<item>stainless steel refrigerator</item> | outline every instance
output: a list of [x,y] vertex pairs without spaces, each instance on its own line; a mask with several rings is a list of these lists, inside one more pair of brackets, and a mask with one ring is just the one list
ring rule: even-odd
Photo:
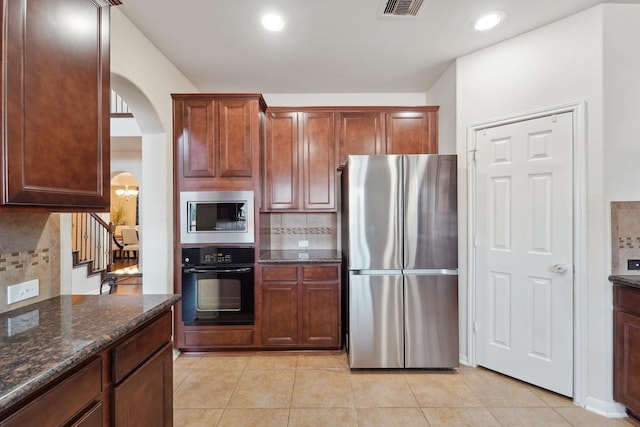
[[448,368],[458,366],[458,307],[457,202],[456,155],[376,155],[372,156],[350,156],[342,175],[342,247],[347,268],[347,340],[350,368]]

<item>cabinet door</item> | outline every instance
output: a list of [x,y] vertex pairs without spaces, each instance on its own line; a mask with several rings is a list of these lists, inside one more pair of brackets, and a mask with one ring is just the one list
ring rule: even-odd
[[640,414],[640,360],[637,356],[640,352],[640,318],[616,309],[614,312],[615,316],[614,343],[615,347],[614,364],[614,399],[619,402],[625,404],[634,414]]
[[437,154],[437,111],[407,111],[405,112],[390,112],[386,113],[386,123],[385,127],[386,145],[386,154]]
[[[3,14],[2,85],[3,102],[2,121],[2,144],[4,148],[0,154],[3,171],[0,177],[1,205],[30,205],[73,208],[108,209],[110,197],[110,144],[109,107],[110,103],[109,8],[99,6],[99,2],[88,0],[48,0],[31,3],[24,1],[5,1]],[[74,25],[63,25],[58,17],[71,16],[82,23],[82,36],[78,36]]]
[[319,347],[338,347],[340,342],[339,291],[339,284],[336,282],[302,283],[301,324],[301,334],[300,344],[304,346]]
[[304,166],[303,164],[302,192],[304,199],[303,210],[307,211],[316,210],[335,210],[335,179],[336,175],[335,158],[334,119],[333,113],[320,112],[316,113],[303,113],[303,127],[302,138]]
[[115,419],[114,425],[119,426],[154,427],[167,426],[173,426],[173,408],[172,349],[171,344],[167,344],[164,348],[157,353],[148,361],[133,373],[114,390],[114,406],[113,411]]
[[300,342],[301,346],[318,347],[328,347],[339,348],[341,344],[340,278],[340,270],[339,265],[302,265],[301,302],[300,318],[301,332]]
[[271,210],[299,210],[299,169],[298,146],[298,113],[294,112],[268,113],[267,126],[267,133],[265,166],[266,172],[266,209]]
[[280,283],[262,283],[262,344],[267,347],[272,346],[295,346],[298,342],[298,287],[297,282],[284,282]]
[[252,139],[251,106],[249,101],[241,100],[233,100],[221,99],[218,104],[219,118],[219,142],[220,176],[225,177],[250,177],[252,173]]
[[216,177],[215,123],[214,119],[215,115],[214,110],[215,104],[213,99],[202,98],[184,99],[174,104],[176,118],[174,129],[178,146],[179,156],[182,160],[178,167],[182,172],[182,176],[187,178],[198,177]]
[[343,165],[346,163],[348,155],[370,155],[377,154],[382,152],[382,119],[384,116],[379,112],[344,112],[338,114],[338,126],[339,164]]

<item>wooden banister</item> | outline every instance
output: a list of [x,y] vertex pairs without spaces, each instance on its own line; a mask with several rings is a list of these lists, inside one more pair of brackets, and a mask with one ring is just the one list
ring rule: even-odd
[[113,267],[112,244],[115,227],[113,223],[104,221],[99,215],[93,213],[72,213],[72,249],[74,252],[74,264],[85,263],[89,265],[89,274],[98,273],[105,275],[107,271],[111,271]]

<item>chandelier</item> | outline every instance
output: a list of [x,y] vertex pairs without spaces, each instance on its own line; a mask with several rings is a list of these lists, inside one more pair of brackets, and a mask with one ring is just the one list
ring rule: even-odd
[[115,192],[116,195],[123,198],[127,201],[131,199],[133,197],[137,196],[139,192],[138,189],[129,189],[128,184],[127,186],[126,184],[124,189],[116,189]]

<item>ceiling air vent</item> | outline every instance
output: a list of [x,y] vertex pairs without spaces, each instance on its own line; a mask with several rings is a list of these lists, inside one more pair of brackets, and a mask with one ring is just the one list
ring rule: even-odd
[[417,16],[423,3],[423,0],[383,0],[381,8],[381,16],[413,17]]

